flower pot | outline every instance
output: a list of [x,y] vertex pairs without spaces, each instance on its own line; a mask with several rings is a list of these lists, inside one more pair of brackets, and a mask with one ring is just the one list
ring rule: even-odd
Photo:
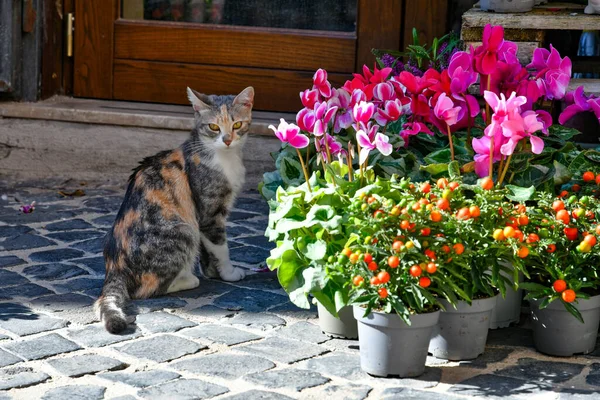
[[498,295],[490,298],[473,300],[470,307],[467,302],[459,301],[456,310],[447,300],[440,300],[446,309],[446,311],[441,312],[439,322],[433,333],[429,347],[429,351],[434,357],[455,361],[475,359],[484,352],[490,321],[491,312],[496,304]]
[[506,13],[527,12],[532,10],[535,4],[535,0],[480,0],[480,9],[487,11],[493,11],[502,13]]
[[358,338],[358,333],[357,322],[353,314],[352,307],[348,306],[341,309],[338,313],[339,319],[327,311],[327,309],[319,303],[317,302],[319,319],[319,326],[324,333],[332,337],[339,338],[354,339]]
[[[497,301],[492,311],[490,319],[490,329],[506,328],[512,323],[518,323],[520,319],[522,298],[522,289],[515,290],[510,286],[506,291],[505,297],[497,296]],[[512,276],[502,272],[500,273],[512,280]],[[521,282],[523,278],[522,272],[519,275],[519,282]]]
[[572,303],[580,312],[584,320],[583,324],[567,311],[561,301],[557,300],[553,302],[544,309],[539,309],[540,301],[530,299],[534,344],[537,350],[548,355],[559,356],[571,356],[578,353],[591,353],[595,348],[600,318],[600,295],[592,297],[588,300],[578,298],[578,303]]
[[411,325],[407,325],[396,313],[391,314],[372,312],[364,318],[365,308],[354,306],[354,315],[358,322],[361,368],[366,372],[372,375],[383,377],[390,375],[396,375],[402,377],[415,377],[423,374],[428,351],[429,340],[432,330],[437,323],[440,315],[439,311],[423,314],[415,314],[410,317]]

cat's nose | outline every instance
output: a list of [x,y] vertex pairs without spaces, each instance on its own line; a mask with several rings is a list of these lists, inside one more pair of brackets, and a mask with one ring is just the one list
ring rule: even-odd
[[229,135],[223,137],[223,141],[227,146],[231,146],[230,145],[232,141],[232,137]]

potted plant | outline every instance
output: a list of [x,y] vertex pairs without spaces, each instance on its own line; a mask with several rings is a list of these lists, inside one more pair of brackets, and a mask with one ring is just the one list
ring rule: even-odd
[[[597,238],[600,234],[597,219],[600,214],[600,203],[592,196],[585,195],[578,197],[565,191],[562,198],[545,193],[536,193],[535,205],[528,214],[530,222],[529,226],[524,228],[524,232],[533,238],[531,254],[525,261],[532,277],[519,286],[528,291],[526,298],[530,300],[533,327],[534,343],[537,350],[546,354],[560,356],[569,356],[579,353],[588,353],[594,351],[600,318],[600,280],[597,267],[600,262],[600,248],[597,244]],[[583,178],[594,181],[596,175],[587,171]]]

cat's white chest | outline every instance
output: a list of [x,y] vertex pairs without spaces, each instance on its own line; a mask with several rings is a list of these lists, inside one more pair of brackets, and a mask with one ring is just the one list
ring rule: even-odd
[[238,193],[243,187],[245,180],[245,168],[243,164],[242,156],[241,152],[230,149],[215,152],[212,164],[225,175],[234,192],[234,195]]

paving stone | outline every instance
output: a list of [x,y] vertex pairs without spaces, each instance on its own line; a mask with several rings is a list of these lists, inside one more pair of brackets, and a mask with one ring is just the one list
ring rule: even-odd
[[[10,215],[6,215],[2,217],[3,222],[10,224],[29,224],[33,223],[57,221],[71,218],[77,215],[77,211],[70,210],[66,210],[55,211],[47,209],[41,206],[36,206],[36,209],[33,213],[27,214],[20,212]],[[55,207],[56,210],[59,207]]]
[[241,197],[235,202],[234,208],[242,210],[250,211],[259,213],[265,216],[269,211],[269,207],[266,201],[262,198],[258,199],[254,199]]
[[209,279],[205,279],[201,278],[199,286],[197,288],[190,290],[178,292],[174,295],[181,298],[192,298],[196,299],[214,297],[218,295],[222,295],[236,288],[229,284],[223,282],[219,280]]
[[29,280],[15,272],[2,269],[0,269],[0,288],[11,286],[19,285],[28,283]]
[[266,229],[268,225],[268,219],[266,218],[257,218],[259,219],[246,220],[243,222],[244,226],[252,228],[260,232],[264,232]]
[[227,232],[228,237],[234,238],[237,237],[244,235],[253,235],[255,232],[242,226],[238,225],[233,225],[235,226],[228,226],[226,230]]
[[73,351],[81,349],[81,347],[71,341],[66,339],[56,333],[52,333],[47,335],[27,340],[14,342],[3,345],[4,348],[22,357],[27,360],[33,360],[40,359],[54,355]]
[[165,399],[188,400],[205,399],[226,393],[230,390],[222,386],[195,379],[182,379],[175,381],[166,383],[142,390],[137,394],[144,399],[154,399],[161,400]]
[[252,274],[247,276],[242,280],[235,283],[235,285],[253,289],[270,290],[276,290],[283,291],[283,290],[278,280],[276,271],[270,271],[268,272],[261,272]]
[[600,387],[600,363],[595,363],[590,366],[590,371],[587,377],[586,378],[586,383],[593,386],[597,386]]
[[31,298],[40,296],[48,294],[52,294],[52,292],[45,288],[41,286],[31,283],[26,284],[2,288],[0,290],[0,298],[12,299],[16,297],[22,297]]
[[47,230],[52,232],[59,231],[66,231],[71,230],[86,229],[93,228],[93,226],[87,222],[81,219],[70,219],[72,220],[67,220],[53,223],[49,224],[44,227]]
[[598,400],[598,390],[589,390],[573,389],[563,388],[559,394],[558,400]]
[[286,324],[285,320],[273,314],[267,313],[250,313],[244,312],[236,315],[233,317],[220,321],[225,324],[236,325],[242,325],[261,330],[269,330],[279,326],[283,326]]
[[283,328],[277,332],[277,334],[283,336],[294,339],[319,344],[324,342],[330,340],[330,337],[322,333],[320,327],[314,324],[305,321],[301,321]]
[[137,316],[136,323],[144,329],[152,333],[163,333],[174,332],[184,328],[195,326],[198,324],[175,315],[163,312],[153,312],[155,313],[142,314]]
[[91,289],[101,289],[103,285],[104,281],[103,279],[75,278],[60,284],[54,284],[55,289],[59,293],[64,293],[79,292],[88,291]]
[[51,389],[47,391],[41,399],[44,400],[63,400],[67,399],[88,400],[100,400],[104,399],[105,387],[89,385],[70,385]]
[[257,216],[257,214],[240,211],[232,211],[229,215],[228,220],[231,221],[236,221],[239,223],[244,223],[239,221],[248,219],[253,218]]
[[202,346],[194,342],[172,335],[165,335],[146,339],[117,347],[117,350],[136,357],[146,359],[157,362],[163,362],[173,360],[189,354],[194,354],[201,350],[206,348],[206,346]]
[[12,396],[11,398],[8,394],[2,393],[0,393],[0,400],[12,400]]
[[330,385],[323,388],[319,394],[314,396],[315,399],[324,399],[329,398],[333,399],[356,400],[364,400],[368,396],[372,389],[371,387],[363,385],[349,384],[343,385]]
[[125,396],[120,396],[109,399],[111,400],[137,400],[137,398],[131,395],[123,395]]
[[211,305],[205,305],[188,311],[188,313],[192,315],[214,319],[219,319],[232,316],[236,314],[236,312],[227,310]]
[[333,338],[328,341],[323,343],[324,346],[332,351],[341,351],[349,353],[354,353],[359,354],[359,345],[358,341],[354,339],[349,339]]
[[551,384],[563,383],[580,374],[586,365],[563,362],[554,362],[542,361],[531,358],[522,358],[518,360],[517,365],[512,366],[499,370],[495,371],[496,374],[516,378],[525,379],[529,382],[537,382]]
[[90,269],[94,271],[95,275],[104,276],[106,271],[105,266],[104,258],[101,256],[97,257],[91,257],[78,259],[74,259],[69,261],[70,263],[79,264],[83,265]]
[[263,337],[254,334],[239,330],[234,328],[211,324],[202,324],[194,328],[183,331],[180,333],[188,337],[201,339],[205,339],[211,342],[221,343],[229,346],[259,339]]
[[6,239],[5,241],[0,242],[0,251],[10,251],[30,249],[51,246],[56,244],[56,242],[35,234],[27,233]]
[[[442,368],[435,368],[427,367],[424,373],[418,377],[412,378],[393,378],[387,377],[386,382],[390,384],[395,385],[402,387],[406,387],[414,389],[425,389],[432,388],[438,385],[440,382],[442,374]],[[375,385],[379,378],[373,377],[371,379]]]
[[331,380],[314,371],[289,368],[289,369],[263,372],[250,374],[244,377],[245,380],[258,385],[273,389],[282,388],[290,389],[298,391],[308,388],[323,385]]
[[104,245],[104,237],[100,237],[98,238],[92,239],[72,244],[71,247],[90,253],[99,253],[103,251]]
[[[67,321],[59,318],[56,318],[41,314],[22,314],[20,319],[4,319],[1,315],[4,314],[0,311],[0,328],[13,333],[17,335],[22,336],[53,330],[62,328],[67,326]],[[0,304],[0,310],[3,307]]]
[[51,250],[33,253],[29,256],[32,261],[38,262],[42,262],[53,263],[75,258],[78,258],[84,255],[84,253],[78,250],[67,248],[63,249]]
[[68,243],[81,241],[99,237],[104,236],[104,232],[98,231],[81,231],[76,230],[72,231],[69,231],[52,233],[47,235],[46,236],[52,239],[57,240]]
[[50,264],[45,264],[26,267],[23,271],[24,274],[34,279],[47,281],[68,279],[73,277],[87,274],[87,272],[78,267],[62,263],[52,263]]
[[45,381],[50,378],[47,374],[33,370],[32,368],[26,367],[9,367],[11,368],[0,369],[0,390],[5,390],[15,388],[21,388],[31,386]]
[[253,290],[238,288],[221,296],[215,300],[213,304],[216,306],[232,310],[243,310],[251,312],[258,312],[265,311],[268,307],[286,302],[288,300],[288,296],[282,295],[260,290]]
[[120,361],[115,359],[94,354],[86,354],[64,358],[60,358],[47,361],[50,365],[63,375],[70,377],[79,377],[84,375],[93,374],[104,371],[112,371],[126,368],[128,365]]
[[0,226],[0,238],[6,238],[11,237],[18,236],[22,234],[31,232],[34,230],[33,229],[27,226],[22,225],[19,225],[15,226]]
[[114,211],[118,210],[123,200],[123,196],[108,196],[104,197],[97,197],[89,199],[84,201],[85,206],[93,208],[101,209],[107,211]]
[[0,259],[0,268],[10,267],[25,264],[26,262],[17,256],[11,255],[7,256],[1,256]]
[[552,387],[509,377],[487,374],[481,374],[463,381],[449,388],[449,392],[458,394],[462,396],[470,396],[490,398],[498,398],[512,396],[528,397],[533,395],[542,393]]
[[487,368],[491,364],[497,363],[502,361],[506,359],[514,351],[509,348],[486,348],[484,353],[474,360],[465,361],[461,361],[460,364],[462,366],[483,369]]
[[305,309],[298,307],[289,301],[283,304],[269,309],[269,312],[275,313],[279,315],[289,316],[300,319],[315,319],[318,317],[317,310],[316,306],[312,305],[310,309]]
[[15,364],[20,362],[24,360],[16,356],[1,349],[0,350],[0,368]]
[[65,293],[65,294],[45,296],[37,298],[31,301],[31,303],[34,308],[46,311],[59,312],[78,309],[79,310],[85,307],[89,307],[93,304],[94,300],[90,297],[79,294],[71,293]]
[[259,390],[254,389],[256,390],[252,390],[223,398],[223,400],[294,400],[290,397],[279,393]]
[[150,371],[127,372],[108,372],[97,375],[102,378],[140,388],[157,385],[166,382],[179,378],[181,375],[172,371],[156,370],[148,370]]
[[347,379],[351,381],[355,381],[368,378],[367,374],[363,372],[360,366],[360,358],[358,354],[354,354],[338,353],[308,360],[298,365],[298,367],[319,372],[323,374]]
[[[270,256],[270,251],[257,247],[249,246],[245,246],[243,247],[235,248],[230,251],[230,257],[232,261],[234,261],[254,265],[264,263],[266,259]],[[265,225],[266,228],[266,222]]]
[[185,307],[187,304],[187,302],[181,299],[173,297],[165,296],[166,297],[161,297],[142,300],[136,300],[130,303],[131,307],[137,310],[136,314],[148,313],[165,309],[176,309]]
[[264,356],[270,359],[286,363],[292,363],[319,355],[327,352],[327,349],[318,345],[310,344],[284,338],[269,337],[263,341],[244,346],[238,348],[240,351],[249,352],[257,355]]
[[174,363],[170,365],[174,369],[207,376],[233,380],[248,374],[262,372],[275,367],[274,363],[266,359],[253,355],[242,355],[226,353],[216,353],[192,358]]
[[116,218],[116,215],[112,214],[96,218],[92,221],[95,225],[108,228],[112,226],[113,225]]
[[398,399],[409,400],[447,400],[445,399],[452,400],[454,399],[459,400],[464,399],[464,398],[446,393],[440,393],[425,391],[418,390],[409,388],[388,388],[383,391],[382,395],[381,400],[394,400]]
[[526,347],[534,347],[532,332],[531,330],[518,327],[509,327],[507,328],[491,330],[488,332],[487,346],[503,346]]
[[142,333],[140,329],[136,327],[130,326],[122,333],[117,335],[109,333],[104,327],[102,323],[89,325],[82,329],[74,330],[70,330],[67,332],[67,336],[74,341],[83,345],[86,347],[100,347],[137,338],[142,336]]

